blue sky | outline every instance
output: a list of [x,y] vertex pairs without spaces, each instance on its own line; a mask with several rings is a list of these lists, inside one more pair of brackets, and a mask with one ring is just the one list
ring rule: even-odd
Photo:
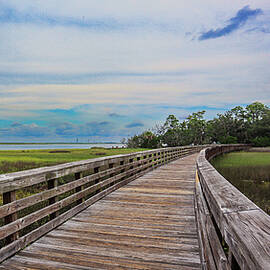
[[115,141],[150,128],[156,124],[164,122],[170,113],[183,120],[191,113],[203,109],[207,111],[207,119],[238,105],[244,106],[258,100],[270,106],[270,2],[266,0],[255,1],[211,0],[200,1],[158,0],[138,1],[128,0],[52,1],[30,0],[0,0],[0,141],[76,141]]

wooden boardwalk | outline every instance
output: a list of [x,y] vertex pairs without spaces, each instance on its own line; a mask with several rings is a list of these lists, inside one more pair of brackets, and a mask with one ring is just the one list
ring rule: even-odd
[[196,167],[195,162],[197,154],[193,154],[161,167],[143,176],[110,194],[44,236],[0,265],[0,269],[8,269],[12,270],[21,269],[130,269],[201,269],[201,265],[194,206],[195,172]]

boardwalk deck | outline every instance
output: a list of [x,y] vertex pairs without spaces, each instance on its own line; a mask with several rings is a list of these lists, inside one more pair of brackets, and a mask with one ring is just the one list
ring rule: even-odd
[[167,269],[201,269],[201,265],[194,207],[195,171],[195,160],[197,153],[180,159],[159,168],[141,177],[107,196],[74,217],[1,264],[0,269],[59,269]]

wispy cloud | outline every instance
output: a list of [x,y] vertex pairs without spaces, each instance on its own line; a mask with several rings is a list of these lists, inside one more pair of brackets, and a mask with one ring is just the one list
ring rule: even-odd
[[[174,71],[152,72],[124,72],[119,71],[111,72],[104,72],[82,73],[78,74],[74,73],[73,74],[49,73],[27,73],[5,72],[0,72],[0,78],[1,84],[7,84],[5,85],[14,84],[45,84],[49,83],[54,84],[61,84],[65,83],[71,84],[95,82],[98,82],[106,80],[111,80],[117,78],[150,78],[167,77],[184,76],[191,73],[187,70],[183,70],[181,71]],[[203,73],[203,71],[199,70],[193,73]]]
[[92,29],[97,29],[106,31],[109,30],[120,29],[125,26],[113,19],[108,18],[99,20],[97,19],[90,20],[90,19],[70,17],[60,16],[55,16],[40,12],[36,10],[32,10],[28,12],[22,12],[10,6],[0,4],[0,23],[27,24],[34,24],[54,26],[73,27]]
[[112,118],[121,118],[126,117],[126,116],[116,113],[109,113],[108,116]]
[[145,125],[142,123],[138,122],[135,122],[131,123],[125,126],[127,128],[144,127],[143,126]]
[[200,35],[199,40],[202,40],[213,39],[228,35],[235,31],[244,25],[249,19],[257,16],[262,14],[263,13],[261,9],[255,9],[253,10],[248,7],[250,6],[245,6],[245,7],[241,9],[237,12],[236,16],[232,18],[228,21],[229,23],[225,27],[214,30],[212,29]]
[[34,123],[28,124],[22,124],[17,122],[13,122],[10,126],[4,128],[0,128],[0,134],[2,137],[15,136],[20,136],[21,138],[26,137],[38,137],[36,138],[44,137],[48,136],[50,134],[50,130],[45,127],[40,126]]
[[36,25],[54,27],[54,26],[67,27],[71,27],[90,30],[106,32],[131,30],[144,29],[146,28],[163,32],[179,32],[180,24],[175,22],[168,23],[143,17],[139,17],[131,19],[122,19],[115,17],[110,16],[98,17],[94,17],[90,18],[86,16],[75,17],[71,16],[59,16],[50,14],[44,11],[40,11],[36,9],[29,9],[26,11],[21,11],[17,9],[12,6],[3,4],[0,3],[0,23],[23,24],[32,24]]

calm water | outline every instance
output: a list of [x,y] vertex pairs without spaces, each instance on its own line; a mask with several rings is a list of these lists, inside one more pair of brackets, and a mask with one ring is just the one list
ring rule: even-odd
[[0,145],[0,150],[32,150],[37,149],[35,150],[42,149],[89,149],[92,147],[98,147],[109,148],[116,147],[121,148],[125,145],[121,144],[13,144],[11,145],[7,144],[4,144]]

